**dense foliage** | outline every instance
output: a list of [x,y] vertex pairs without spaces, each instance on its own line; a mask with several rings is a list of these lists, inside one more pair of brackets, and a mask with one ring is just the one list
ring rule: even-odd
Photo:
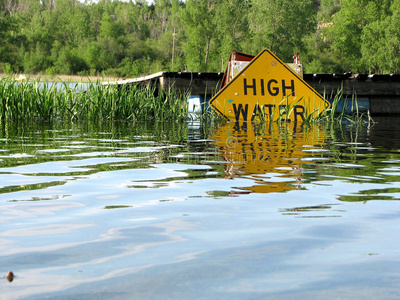
[[230,52],[234,50],[255,54],[267,47],[288,63],[295,52],[300,52],[305,71],[309,73],[353,72],[368,73],[394,73],[400,71],[400,30],[400,0],[185,0],[157,0],[150,4],[145,1],[121,1],[101,0],[96,2],[72,0],[0,0],[0,71],[5,73],[101,75],[131,77],[162,71],[176,71],[187,70],[199,72],[218,72],[223,70]]

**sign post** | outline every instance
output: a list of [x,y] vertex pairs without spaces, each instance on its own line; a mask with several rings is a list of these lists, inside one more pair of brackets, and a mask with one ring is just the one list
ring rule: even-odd
[[268,49],[264,49],[225,86],[210,100],[210,106],[214,108],[218,113],[230,120],[241,121],[268,120],[282,120],[303,121],[307,118],[317,116],[330,107],[330,103],[325,99]]

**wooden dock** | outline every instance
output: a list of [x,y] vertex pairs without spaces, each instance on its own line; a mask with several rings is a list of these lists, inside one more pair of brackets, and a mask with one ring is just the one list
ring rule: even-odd
[[[400,114],[400,74],[386,75],[373,75],[344,73],[345,74],[304,74],[303,79],[312,87],[327,99],[331,99],[336,95],[338,91],[342,92],[343,98],[351,99],[355,96],[361,101],[368,102],[368,108],[371,114]],[[151,75],[137,78],[118,81],[109,84],[125,85],[136,84],[154,84],[159,88],[165,90],[172,88],[193,95],[198,95],[205,98],[210,98],[219,90],[222,78],[225,73],[205,73],[183,72],[160,72]]]
[[159,88],[166,90],[173,88],[186,93],[194,95],[199,95],[211,97],[213,95],[219,90],[221,81],[224,73],[206,73],[184,72],[160,72],[151,75],[130,79],[113,82],[111,84],[125,85],[136,84],[148,84],[155,85]]
[[344,97],[351,99],[355,94],[358,99],[365,99],[369,100],[370,112],[374,114],[400,114],[400,75],[396,74],[390,75],[376,75],[356,74],[346,73],[344,74],[304,74],[304,80],[320,93],[324,95],[328,98],[339,90],[341,90]]

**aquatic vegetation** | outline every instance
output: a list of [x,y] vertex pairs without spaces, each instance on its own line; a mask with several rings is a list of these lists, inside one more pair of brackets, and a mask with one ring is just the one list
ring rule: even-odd
[[[26,120],[45,121],[64,120],[73,121],[85,119],[95,120],[160,121],[180,121],[191,120],[193,116],[189,113],[186,93],[181,93],[173,88],[161,92],[153,85],[129,85],[125,86],[109,85],[104,85],[99,82],[89,83],[83,89],[81,84],[56,83],[47,83],[24,81],[16,81],[9,78],[2,78],[0,82],[0,121],[9,121]],[[304,111],[302,115],[303,123],[310,124],[315,122],[332,124],[341,123],[350,123],[354,125],[374,124],[370,114],[364,110],[360,110],[356,95],[349,99],[343,99],[341,91],[338,91],[331,101],[331,107],[318,115],[308,107],[304,107]],[[260,108],[253,120],[257,122],[276,122],[282,124],[290,121],[290,117],[294,112],[295,107],[303,99],[301,98],[295,103],[290,103],[286,97],[279,105],[279,109],[273,109],[270,115],[260,102]],[[225,118],[214,111],[211,107],[207,107],[205,111],[196,118],[206,122],[218,122]],[[338,112],[339,102],[342,106],[342,111]],[[352,113],[347,113],[350,106]]]
[[358,99],[356,94],[353,94],[351,100],[344,97],[341,88],[335,95],[331,96],[331,107],[318,117],[316,121],[327,123],[331,125],[337,125],[341,126],[345,125],[358,126],[370,126],[374,124],[374,121],[370,114],[370,111],[364,107],[360,107]]
[[42,84],[38,82],[20,82],[7,79],[0,79],[0,120],[38,120],[42,121],[61,120],[95,119],[106,120],[156,120],[160,121],[173,120],[186,120],[188,116],[187,106],[183,105],[186,96],[172,89],[159,94],[155,87],[150,85],[146,86],[130,85],[122,88],[115,85],[103,85],[99,82],[88,84],[86,90],[82,90],[81,86],[77,84],[72,88],[65,84]]

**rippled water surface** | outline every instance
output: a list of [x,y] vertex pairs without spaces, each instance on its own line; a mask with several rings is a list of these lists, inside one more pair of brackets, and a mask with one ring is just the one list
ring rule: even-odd
[[[205,126],[199,123],[179,124],[137,124],[127,123],[105,124],[2,124],[0,138],[0,273],[0,292],[4,299],[316,299],[400,299],[400,120],[394,118],[382,119],[372,126],[334,128],[290,126],[283,128],[230,123]],[[10,269],[16,275],[11,283],[4,277]]]

